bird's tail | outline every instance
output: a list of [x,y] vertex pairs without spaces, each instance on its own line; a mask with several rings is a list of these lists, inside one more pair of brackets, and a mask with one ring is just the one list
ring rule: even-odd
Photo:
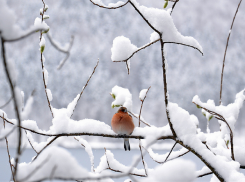
[[129,150],[130,152],[130,146],[129,139],[128,138],[124,138],[124,147],[125,151]]

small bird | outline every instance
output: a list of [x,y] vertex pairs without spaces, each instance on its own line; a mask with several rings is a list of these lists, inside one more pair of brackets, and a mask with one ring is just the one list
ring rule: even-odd
[[[120,107],[117,113],[114,114],[111,121],[111,124],[113,131],[119,135],[130,135],[133,131],[135,127],[134,123],[133,122],[132,116],[128,114],[127,109],[126,107]],[[130,150],[129,138],[124,138],[124,147],[125,151]]]

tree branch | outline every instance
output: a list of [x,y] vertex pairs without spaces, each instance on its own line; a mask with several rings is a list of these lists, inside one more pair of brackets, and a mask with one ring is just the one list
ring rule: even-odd
[[236,16],[237,13],[239,8],[242,1],[243,0],[240,0],[240,1],[237,8],[234,16],[233,19],[229,32],[227,39],[227,41],[224,54],[223,63],[221,75],[221,79],[220,90],[220,99],[219,103],[221,106],[222,100],[222,91],[223,81],[223,77],[225,62],[226,54],[228,46],[231,33],[233,26]]
[[94,0],[90,0],[93,4],[100,7],[100,8],[111,9],[117,9],[122,7],[126,5],[129,1],[128,1],[125,3],[119,6],[115,7],[109,7],[103,6],[94,2],[92,1]]

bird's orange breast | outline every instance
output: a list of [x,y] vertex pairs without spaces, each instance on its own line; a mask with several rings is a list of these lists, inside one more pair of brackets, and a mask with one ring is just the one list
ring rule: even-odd
[[119,113],[114,114],[111,121],[111,125],[114,132],[118,134],[122,134],[123,136],[123,134],[130,135],[133,131],[135,127],[135,125],[134,125],[132,117],[127,113],[121,112],[117,112]]

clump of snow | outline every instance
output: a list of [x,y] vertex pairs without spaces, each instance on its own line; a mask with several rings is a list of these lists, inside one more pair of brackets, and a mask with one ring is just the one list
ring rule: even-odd
[[[198,49],[203,53],[202,48],[200,44],[193,37],[185,36],[181,35],[178,31],[173,22],[173,20],[169,13],[169,12],[164,9],[150,8],[144,6],[140,6],[138,2],[135,0],[130,1],[136,6],[143,15],[155,29],[162,33],[162,38],[163,42],[173,42],[185,44],[192,46]],[[155,40],[157,36],[155,35],[151,36],[151,42]]]
[[166,181],[170,182],[171,181],[191,182],[195,180],[196,178],[195,172],[195,168],[196,168],[194,163],[190,161],[181,159],[175,159],[177,160],[170,161],[162,165],[157,166],[154,170],[150,171],[148,177],[141,181],[143,182],[156,181],[154,182],[161,181]]
[[111,59],[113,61],[121,61],[126,59],[132,55],[134,51],[135,52],[138,48],[135,45],[131,44],[131,40],[123,36],[118,36],[120,37],[116,37],[113,41],[113,45],[111,49],[112,54]]
[[39,44],[40,48],[40,51],[43,52],[45,47],[45,39],[43,35]]
[[168,106],[169,113],[170,115],[170,119],[173,125],[173,127],[178,137],[182,136],[183,135],[192,134],[196,134],[197,127],[196,126],[197,120],[198,119],[192,116],[185,110],[179,107],[177,104],[173,103],[170,102]]
[[52,93],[50,89],[46,89],[47,94],[49,101],[52,101],[53,100]]
[[43,67],[43,72],[46,85],[48,85],[48,72],[45,67],[44,69]]
[[148,89],[144,89],[140,91],[139,98],[142,102],[143,101],[146,95]]
[[116,85],[116,87],[115,85],[112,89],[111,95],[112,93],[115,97],[115,100],[113,101],[111,105],[113,108],[116,107],[124,106],[125,107],[130,111],[132,110],[132,96],[128,89],[120,87]]
[[200,170],[196,171],[196,176],[198,177],[200,175],[211,172],[211,170],[206,166],[205,166]]
[[160,37],[158,33],[154,32],[152,34],[151,32],[150,41],[151,42],[153,42],[159,39],[160,39]]
[[[60,178],[65,179],[79,179],[84,178],[93,177],[92,173],[90,173],[85,169],[79,165],[74,157],[64,149],[55,146],[51,146],[46,149],[40,154],[36,160],[30,163],[20,163],[19,166],[16,179],[20,181],[26,177],[31,173],[32,173],[29,178],[24,181],[40,181],[40,180],[53,178],[54,179]],[[33,170],[35,170],[36,171],[34,173]]]
[[68,104],[67,109],[67,113],[68,117],[71,117],[76,106],[79,98],[80,96],[80,94],[78,94],[71,103]]
[[85,150],[89,156],[91,164],[91,172],[94,172],[94,157],[91,146],[90,145],[87,141],[80,137],[78,137],[79,139],[79,143],[81,143],[85,148]]
[[[106,150],[106,151],[105,155],[101,157],[100,163],[98,167],[95,170],[96,173],[99,173],[104,170],[108,168],[108,164],[107,161],[108,161],[111,168],[113,169],[123,171],[121,172],[126,173],[132,168],[127,166],[126,166],[122,164],[115,159],[113,154],[110,150]],[[132,173],[136,173],[138,174],[145,175],[145,171],[146,170],[142,169],[133,168]],[[151,171],[150,169],[149,171]]]

